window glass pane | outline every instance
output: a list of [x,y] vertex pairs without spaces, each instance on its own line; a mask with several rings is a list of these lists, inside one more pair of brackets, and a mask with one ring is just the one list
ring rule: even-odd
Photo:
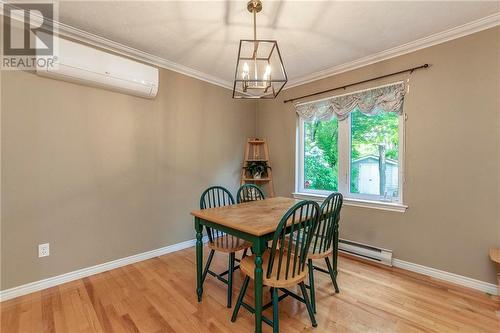
[[313,190],[338,191],[338,120],[335,118],[329,121],[316,121],[304,123],[304,181],[303,188]]
[[399,196],[399,115],[391,112],[381,112],[377,115],[366,115],[355,109],[351,114],[351,162],[350,189],[351,193],[380,196],[388,200],[397,200]]

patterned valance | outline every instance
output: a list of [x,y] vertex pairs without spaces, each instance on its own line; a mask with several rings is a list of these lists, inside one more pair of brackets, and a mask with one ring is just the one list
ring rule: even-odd
[[402,114],[403,110],[402,106],[406,89],[404,82],[383,86],[371,89],[333,97],[317,101],[296,104],[295,109],[298,115],[306,121],[321,120],[329,120],[336,116],[339,120],[343,120],[347,118],[350,112],[357,110],[365,114],[374,115],[380,112],[394,112]]

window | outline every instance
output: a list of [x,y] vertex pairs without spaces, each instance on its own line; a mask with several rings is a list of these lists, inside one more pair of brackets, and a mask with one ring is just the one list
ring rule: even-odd
[[374,116],[366,115],[358,111],[353,111],[350,116],[350,193],[354,195],[369,198],[388,201],[399,201],[399,115],[395,113],[380,113]]
[[296,191],[300,194],[327,195],[333,191],[340,191],[346,200],[369,202],[384,203],[391,205],[402,205],[403,153],[404,116],[399,112],[383,112],[379,110],[372,112],[362,112],[357,106],[341,120],[336,116],[329,117],[325,120],[299,118],[297,154],[297,178]]

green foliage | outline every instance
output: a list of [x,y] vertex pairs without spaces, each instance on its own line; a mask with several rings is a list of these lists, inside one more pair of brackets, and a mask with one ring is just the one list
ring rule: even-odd
[[305,124],[305,145],[304,164],[305,170],[304,175],[306,184],[305,187],[312,189],[338,191],[338,169],[337,165],[338,161],[338,122],[336,118],[329,121],[322,122],[318,121]]
[[351,168],[351,174],[350,185],[350,189],[351,193],[359,193],[357,182],[359,174],[359,168]]
[[250,177],[253,178],[256,173],[259,173],[266,177],[267,170],[271,167],[268,166],[267,161],[249,161],[244,169],[246,169],[249,173]]
[[308,151],[306,152],[304,157],[305,175],[304,174],[306,183],[305,187],[311,189],[338,191],[337,169],[336,166],[332,167],[327,163],[322,150],[313,144],[313,146],[308,147]]
[[315,131],[315,137],[313,138],[317,145],[325,154],[325,158],[330,166],[336,166],[338,162],[338,122],[336,118],[330,121],[324,122],[318,121],[314,123]]
[[384,145],[386,149],[386,158],[398,159],[398,151],[399,135],[398,130],[399,120],[396,113],[382,112],[376,115],[366,115],[357,110],[351,113],[351,123],[352,159],[356,159],[360,157],[372,154],[379,155],[378,149],[379,145]]

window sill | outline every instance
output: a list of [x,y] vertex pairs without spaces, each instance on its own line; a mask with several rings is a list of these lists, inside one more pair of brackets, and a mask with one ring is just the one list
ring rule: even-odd
[[[389,211],[404,213],[409,206],[397,203],[384,202],[364,200],[361,199],[347,198],[344,197],[343,204],[347,206],[351,206]],[[294,199],[311,200],[321,202],[328,196],[326,195],[306,193],[299,193],[295,192],[293,195]]]

